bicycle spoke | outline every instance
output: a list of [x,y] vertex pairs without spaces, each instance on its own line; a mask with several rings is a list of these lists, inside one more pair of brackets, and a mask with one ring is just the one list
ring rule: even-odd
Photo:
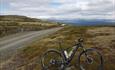
[[60,66],[61,67],[62,58],[60,54],[61,53],[59,53],[55,51],[49,51],[48,53],[47,51],[42,60],[43,67],[47,67],[47,69],[52,70],[59,70]]
[[83,69],[88,70],[99,70],[101,63],[101,59],[99,54],[95,51],[88,51],[84,53],[80,56],[80,61],[79,59],[80,63],[80,66],[81,70],[85,70]]

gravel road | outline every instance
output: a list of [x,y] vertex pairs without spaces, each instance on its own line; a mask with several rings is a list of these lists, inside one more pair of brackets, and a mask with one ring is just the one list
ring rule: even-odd
[[18,50],[19,49],[27,46],[33,42],[42,38],[55,32],[63,28],[59,27],[58,28],[54,28],[45,30],[38,31],[34,31],[22,33],[20,33],[12,35],[2,38],[0,38],[0,68],[1,68],[3,64],[7,63],[11,58],[11,57],[15,55]]

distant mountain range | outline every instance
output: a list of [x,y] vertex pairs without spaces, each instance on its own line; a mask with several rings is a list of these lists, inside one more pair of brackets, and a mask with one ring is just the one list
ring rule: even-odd
[[49,20],[49,21],[62,22],[63,23],[75,25],[82,26],[87,26],[100,25],[104,25],[115,26],[115,20],[110,19],[112,20],[108,19],[79,19],[65,20],[64,18],[64,20],[50,19]]
[[98,26],[102,25],[113,26],[115,26],[115,18],[114,20],[110,19],[46,19],[48,20],[44,19],[45,20],[41,19],[28,17],[24,16],[14,15],[0,15],[0,21],[9,21],[22,22],[37,22],[46,23],[57,22],[69,24],[80,26],[92,26],[97,25],[95,26],[100,25]]

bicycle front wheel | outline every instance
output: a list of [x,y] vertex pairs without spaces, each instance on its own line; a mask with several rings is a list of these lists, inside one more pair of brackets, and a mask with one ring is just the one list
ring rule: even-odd
[[42,65],[43,69],[44,70],[61,70],[61,67],[63,60],[60,52],[56,50],[50,50],[46,52],[43,56],[41,60]]
[[79,62],[78,61],[79,65],[79,69],[82,70],[103,70],[103,60],[102,56],[99,51],[98,51],[95,49],[86,49],[86,50],[82,52],[79,56],[78,60]]

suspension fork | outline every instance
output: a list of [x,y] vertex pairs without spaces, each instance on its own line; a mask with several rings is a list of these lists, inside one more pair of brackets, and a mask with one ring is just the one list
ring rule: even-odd
[[85,52],[85,56],[88,57],[87,53],[85,48],[83,48],[83,52]]
[[89,63],[87,64],[92,64],[93,63],[93,59],[92,58],[88,56],[87,51],[85,48],[83,48],[83,52],[85,52],[84,55],[85,53],[86,61]]
[[85,56],[89,62],[89,58],[87,52],[87,51],[82,44],[83,43],[79,43],[79,45],[83,50],[84,53],[85,51]]
[[83,52],[85,52],[85,56],[88,57],[87,53],[84,51],[86,51],[86,50],[82,44],[83,43],[79,43],[79,48],[80,46],[83,50]]

